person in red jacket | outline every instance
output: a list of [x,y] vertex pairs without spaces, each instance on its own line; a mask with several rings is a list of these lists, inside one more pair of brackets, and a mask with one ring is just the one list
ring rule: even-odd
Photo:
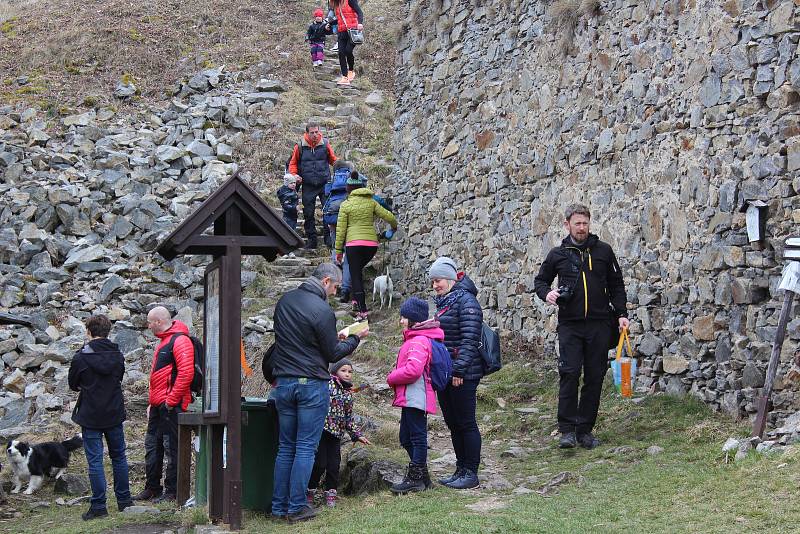
[[[178,320],[173,320],[168,310],[160,305],[150,311],[147,316],[148,328],[160,341],[154,353],[149,384],[148,422],[145,439],[145,459],[146,477],[145,488],[133,498],[137,500],[174,501],[176,493],[177,473],[177,414],[186,410],[191,400],[190,386],[194,372],[194,350],[187,325]],[[162,493],[161,483],[165,450],[164,442],[167,438],[167,466]]]
[[348,30],[363,30],[363,13],[358,3],[358,0],[332,0],[331,6],[337,21],[337,33],[338,54],[342,78],[337,81],[337,85],[344,86],[349,86],[355,77],[354,66],[354,50],[356,45],[353,41]]

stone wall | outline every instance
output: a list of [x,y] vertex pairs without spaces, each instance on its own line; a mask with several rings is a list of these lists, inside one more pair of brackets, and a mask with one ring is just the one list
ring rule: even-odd
[[[424,269],[440,253],[456,257],[482,289],[480,297],[491,322],[541,344],[548,358],[554,355],[554,311],[533,296],[533,280],[548,249],[562,240],[563,207],[576,200],[590,205],[594,232],[613,245],[623,266],[638,352],[643,358],[639,390],[688,392],[733,415],[753,414],[755,389],[762,385],[781,300],[775,289],[781,274],[783,240],[800,222],[800,62],[800,2],[618,0],[596,3],[586,0],[465,2],[435,0],[410,5],[407,24],[399,45],[396,156],[402,172],[394,191],[403,227],[394,246],[409,259],[396,263],[395,276],[409,291],[424,290]],[[799,317],[791,322],[775,395],[775,419],[800,409],[797,386],[781,380],[797,347]],[[766,239],[750,244],[741,207],[753,198],[767,202]]]

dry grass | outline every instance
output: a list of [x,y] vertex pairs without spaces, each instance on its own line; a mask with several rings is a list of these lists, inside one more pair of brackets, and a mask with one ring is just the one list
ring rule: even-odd
[[[176,81],[203,67],[225,64],[231,67],[244,69],[262,61],[277,64],[283,59],[279,52],[290,50],[297,39],[291,32],[275,32],[275,12],[280,11],[287,27],[301,27],[305,20],[305,9],[296,9],[297,2],[280,3],[276,0],[245,4],[232,0],[200,0],[190,3],[174,0],[142,0],[134,2],[126,0],[40,0],[28,2],[0,4],[0,18],[13,11],[13,30],[0,39],[0,69],[7,81],[23,75],[41,80],[42,91],[37,91],[37,99],[60,104],[79,105],[87,95],[96,95],[107,102],[116,82],[127,72],[136,78],[143,97],[156,98],[170,92]],[[4,84],[0,91],[7,100],[24,99],[24,88]],[[292,78],[289,70],[285,78]]]
[[550,7],[548,12],[551,19],[551,23],[557,31],[561,32],[561,38],[559,42],[559,49],[564,56],[572,54],[574,45],[574,38],[578,20],[583,16],[588,17],[596,16],[599,12],[601,3],[597,0],[556,0]]

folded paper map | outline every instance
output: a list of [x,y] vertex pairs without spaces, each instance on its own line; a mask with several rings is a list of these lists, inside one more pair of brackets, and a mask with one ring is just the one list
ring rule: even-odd
[[357,335],[361,332],[367,329],[369,325],[368,321],[364,321],[355,323],[354,323],[345,328],[344,331],[345,336],[353,335]]

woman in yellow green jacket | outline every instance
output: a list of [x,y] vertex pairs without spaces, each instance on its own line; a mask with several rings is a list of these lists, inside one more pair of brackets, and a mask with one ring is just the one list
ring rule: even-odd
[[348,198],[340,206],[337,223],[335,248],[337,261],[341,263],[343,255],[346,251],[351,276],[353,297],[357,305],[358,311],[357,320],[364,320],[368,317],[363,280],[363,270],[378,250],[378,238],[375,228],[376,217],[382,219],[391,225],[393,231],[397,229],[397,221],[394,215],[373,199],[373,192],[365,186],[355,170],[347,182]]

